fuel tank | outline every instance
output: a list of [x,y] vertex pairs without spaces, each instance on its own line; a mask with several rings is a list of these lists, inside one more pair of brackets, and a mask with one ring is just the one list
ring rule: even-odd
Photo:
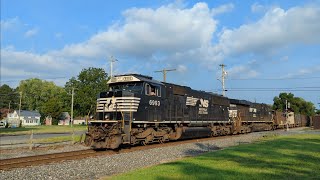
[[211,129],[207,127],[187,127],[186,129],[185,127],[182,133],[182,135],[180,139],[189,139],[194,138],[207,137],[211,136]]

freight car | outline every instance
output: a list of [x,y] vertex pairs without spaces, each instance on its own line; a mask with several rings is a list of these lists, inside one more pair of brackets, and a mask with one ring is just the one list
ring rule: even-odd
[[157,142],[161,143],[172,140],[233,134],[250,132],[258,128],[266,130],[270,130],[272,126],[272,118],[270,118],[270,111],[266,105],[236,100],[231,100],[227,98],[216,94],[194,90],[189,87],[157,81],[148,76],[133,74],[128,74],[112,77],[108,82],[110,89],[108,92],[102,92],[98,95],[96,113],[96,118],[90,122],[86,136],[86,144],[95,148],[106,148],[113,149],[117,148],[122,144],[127,144],[131,145],[140,144],[145,145],[149,143]]
[[235,118],[234,122],[239,124],[237,128],[241,128],[240,133],[244,132],[242,131],[248,132],[255,131],[272,130],[273,128],[273,116],[272,111],[270,106],[266,104],[254,103],[244,100],[230,99],[230,111],[232,111],[237,114]]
[[286,116],[284,112],[276,111],[273,112],[274,129],[286,128],[287,125],[287,123],[289,128],[300,127],[311,126],[312,121],[312,117],[310,117],[306,115],[301,114],[292,112],[288,112],[287,117],[286,119]]

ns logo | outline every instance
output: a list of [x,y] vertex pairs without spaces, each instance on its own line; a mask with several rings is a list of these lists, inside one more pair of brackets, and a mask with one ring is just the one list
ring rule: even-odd
[[199,107],[201,107],[208,108],[209,104],[209,100],[207,100],[200,98],[202,99],[199,99],[200,102]]
[[108,111],[113,111],[115,107],[115,101],[116,101],[114,97],[112,98],[107,98],[105,106],[105,110]]

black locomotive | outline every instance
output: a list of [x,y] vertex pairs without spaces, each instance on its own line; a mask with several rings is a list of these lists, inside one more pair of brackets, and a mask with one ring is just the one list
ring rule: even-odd
[[145,145],[149,143],[157,142],[162,143],[166,141],[190,138],[235,134],[261,130],[271,130],[273,127],[272,111],[268,105],[248,102],[243,100],[229,99],[220,95],[207,92],[194,90],[189,87],[172,84],[153,80],[152,77],[135,74],[128,74],[112,77],[108,82],[110,89],[108,92],[101,92],[98,97],[97,102],[96,116],[95,120],[91,120],[86,137],[86,144],[95,148],[108,148],[113,149],[117,148],[122,144],[131,144],[129,145],[141,144]]

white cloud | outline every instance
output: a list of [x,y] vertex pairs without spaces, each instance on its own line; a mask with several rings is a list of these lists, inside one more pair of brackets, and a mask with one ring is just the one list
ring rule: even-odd
[[33,28],[31,29],[26,32],[25,33],[25,37],[29,38],[30,37],[35,36],[38,32],[38,28]]
[[226,55],[244,53],[269,53],[277,50],[281,48],[295,44],[320,44],[320,7],[316,6],[306,6],[304,7],[295,7],[286,11],[280,8],[273,8],[266,12],[263,18],[256,22],[251,24],[245,24],[236,29],[226,29],[220,36],[219,47]]
[[234,66],[226,70],[228,74],[228,77],[233,78],[253,78],[258,76],[259,74],[260,73],[256,70],[254,69],[257,69],[258,63],[256,60],[252,60],[245,64],[239,65]]
[[[1,49],[1,56],[3,68],[8,70],[15,69],[19,72],[45,74],[49,74],[53,72],[61,72],[61,74],[66,74],[70,71],[77,71],[83,67],[90,66],[98,60],[104,59],[113,55],[120,59],[141,60],[146,67],[150,61],[158,61],[171,67],[176,67],[179,71],[183,72],[187,70],[186,66],[181,64],[195,62],[209,68],[231,55],[251,53],[267,53],[293,44],[306,43],[311,44],[320,42],[320,11],[318,6],[294,7],[286,11],[280,8],[272,8],[257,22],[249,24],[245,24],[235,29],[224,29],[218,37],[218,44],[212,44],[217,27],[217,22],[214,18],[215,15],[230,11],[234,8],[234,4],[226,4],[210,10],[206,3],[197,3],[192,8],[187,8],[178,3],[175,4],[171,4],[154,9],[150,8],[132,8],[123,12],[123,21],[115,23],[104,31],[101,31],[94,35],[86,41],[79,43],[65,45],[64,49],[52,50],[43,54],[37,54],[29,52],[20,52],[13,49]],[[252,66],[246,64],[230,68],[229,76],[237,76],[242,73],[247,77],[253,77],[258,75],[258,72],[251,70]],[[26,38],[37,34],[38,29],[34,28],[25,33]],[[5,27],[10,27],[8,22],[1,21],[1,25],[6,23]],[[60,37],[59,32],[54,36]]]
[[280,58],[280,61],[285,62],[289,61],[289,56],[284,56]]
[[7,19],[5,20],[1,20],[0,23],[1,27],[1,31],[4,30],[8,30],[14,28],[20,24],[21,23],[18,17],[14,17],[14,18]]
[[11,47],[2,49],[1,50],[1,62],[2,60],[1,69],[1,76],[5,79],[9,79],[16,78],[23,79],[33,77],[45,78],[50,77],[55,77],[59,76],[59,77],[72,74],[76,71],[77,72],[84,66],[78,61],[51,56],[47,54],[37,54],[29,52],[21,51],[17,51]]
[[23,69],[10,69],[6,67],[2,67],[1,69],[1,73],[5,75],[7,78],[14,77],[30,76],[35,77],[41,75],[38,73],[27,71]]
[[234,9],[234,5],[231,3],[227,3],[229,4],[224,4],[216,8],[213,8],[211,11],[212,15],[214,16],[224,13],[232,11]]
[[298,70],[297,70],[293,73],[289,73],[286,75],[280,78],[293,78],[298,77],[299,79],[299,77],[311,74],[315,74],[320,73],[320,65],[315,65],[317,66],[314,66],[306,68],[302,68]]
[[[105,31],[101,31],[82,43],[70,44],[59,50],[52,50],[43,54],[37,54],[29,52],[20,52],[13,49],[2,49],[1,57],[4,61],[5,68],[10,69],[18,67],[27,72],[36,72],[45,73],[55,71],[63,72],[69,69],[75,70],[80,68],[78,64],[80,59],[82,63],[87,62],[81,66],[92,65],[92,61],[100,60],[113,55],[119,58],[141,59],[143,61],[148,61],[156,59],[161,59],[164,63],[175,67],[183,61],[199,61],[213,60],[211,41],[216,30],[217,22],[213,17],[212,13],[206,3],[196,3],[192,8],[187,8],[178,3],[174,3],[154,9],[150,8],[132,8],[127,10],[122,13],[124,18],[122,22],[115,23]],[[37,34],[38,29],[34,28],[25,33],[26,38]],[[184,70],[187,68],[179,65],[179,70]],[[55,35],[60,38],[60,33]]]
[[178,72],[183,73],[187,72],[188,68],[184,65],[181,65],[181,64],[177,66],[177,70]]
[[255,13],[262,12],[265,10],[265,7],[262,5],[258,3],[255,3],[251,5],[251,12]]
[[119,24],[115,24],[107,29],[107,31],[101,32],[95,35],[85,42],[77,44],[66,45],[62,51],[52,53],[68,56],[93,57],[101,57],[109,55],[107,54],[122,55],[143,59],[150,58],[155,55],[160,54],[164,56],[172,56],[175,54],[183,53],[197,49],[210,46],[213,34],[215,32],[217,22],[213,19],[207,4],[203,3],[198,3],[189,9],[182,9],[169,5],[160,7],[156,9],[146,8],[132,8],[123,12],[124,22]]
[[55,35],[55,38],[59,39],[63,37],[63,34],[61,33],[55,33],[54,37]]

